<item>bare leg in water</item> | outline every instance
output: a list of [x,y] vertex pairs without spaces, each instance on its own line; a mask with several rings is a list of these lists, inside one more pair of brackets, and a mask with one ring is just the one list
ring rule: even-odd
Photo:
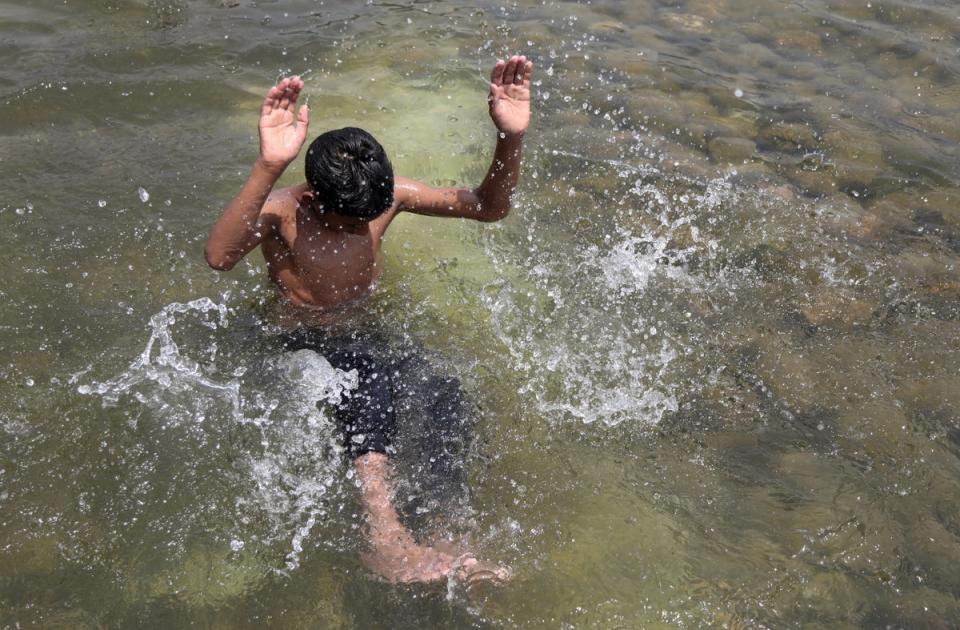
[[468,583],[478,580],[502,581],[509,578],[510,572],[506,568],[478,560],[469,553],[458,556],[442,552],[432,547],[418,544],[410,532],[402,524],[392,502],[393,494],[390,478],[392,467],[387,456],[381,453],[371,452],[358,457],[353,463],[360,482],[361,497],[367,520],[372,551],[364,557],[369,568],[388,581],[398,583],[429,582],[447,579],[453,571],[455,578]]

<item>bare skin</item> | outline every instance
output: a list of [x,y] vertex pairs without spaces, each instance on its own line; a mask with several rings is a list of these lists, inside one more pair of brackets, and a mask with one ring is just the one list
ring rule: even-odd
[[[433,188],[412,179],[396,176],[393,206],[373,220],[365,221],[323,210],[306,183],[276,190],[274,184],[299,153],[308,133],[309,113],[307,106],[295,107],[305,83],[298,77],[283,79],[269,91],[261,107],[259,127],[260,152],[244,185],[214,224],[205,246],[205,257],[210,267],[225,272],[260,245],[271,277],[284,299],[323,315],[371,293],[379,276],[381,242],[392,220],[401,212],[493,222],[508,215],[520,172],[522,141],[530,120],[530,82],[533,64],[522,55],[498,61],[492,71],[488,100],[490,115],[498,131],[492,164],[478,188]],[[416,542],[412,534],[400,522],[392,502],[390,461],[381,453],[368,453],[354,460],[370,534],[371,552],[364,558],[371,569],[386,580],[397,582],[430,582],[453,576],[468,582],[476,578],[506,580],[509,570],[479,561],[470,554],[453,555]]]

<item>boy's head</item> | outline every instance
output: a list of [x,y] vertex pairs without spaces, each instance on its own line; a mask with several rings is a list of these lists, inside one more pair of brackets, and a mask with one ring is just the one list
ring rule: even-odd
[[384,212],[392,205],[394,188],[393,170],[383,148],[373,136],[360,128],[349,127],[341,129],[329,131],[317,137],[310,146],[306,155],[306,179],[323,210],[363,220],[371,220]]

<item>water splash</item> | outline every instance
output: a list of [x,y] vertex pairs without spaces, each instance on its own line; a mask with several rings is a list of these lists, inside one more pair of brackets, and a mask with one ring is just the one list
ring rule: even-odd
[[[158,487],[182,484],[190,496],[185,505],[223,523],[225,551],[276,558],[276,544],[285,547],[282,564],[272,569],[281,573],[295,571],[316,524],[330,513],[331,488],[338,486],[341,466],[334,422],[324,405],[337,404],[344,392],[357,387],[357,373],[336,370],[326,359],[309,349],[266,357],[241,352],[249,337],[239,338],[228,325],[228,306],[205,297],[185,303],[171,303],[149,319],[150,335],[141,354],[119,375],[106,381],[82,383],[76,388],[80,394],[98,396],[104,406],[125,409],[144,449],[175,443],[176,447],[155,456],[175,460],[173,477],[165,478],[155,469],[132,468],[126,471],[128,487]],[[166,525],[171,541],[189,539],[192,515],[169,518]],[[195,486],[196,471],[205,468],[223,471],[222,478],[209,481],[210,487]],[[137,519],[150,518],[149,508],[130,496],[125,509],[133,510]],[[325,540],[311,544],[332,544]]]
[[[227,323],[227,308],[225,304],[218,304],[205,297],[185,303],[171,303],[151,317],[149,324],[151,333],[143,351],[120,376],[100,383],[82,384],[77,389],[79,393],[87,395],[99,395],[105,405],[115,405],[123,394],[133,393],[141,403],[148,403],[147,394],[135,392],[140,385],[161,386],[152,393],[160,395],[165,390],[181,393],[199,388],[223,397],[238,415],[240,410],[239,383],[235,378],[224,382],[216,381],[205,374],[204,366],[181,352],[173,337],[173,329],[179,315],[190,315],[200,324],[213,330]],[[213,344],[209,349],[211,359],[215,359],[217,350]]]
[[538,412],[551,421],[575,421],[613,426],[628,421],[650,426],[680,407],[673,391],[691,391],[697,384],[682,382],[677,358],[689,353],[690,315],[679,305],[711,285],[690,262],[712,260],[717,254],[711,226],[736,196],[727,176],[708,182],[698,191],[687,186],[676,192],[665,182],[651,183],[619,160],[611,166],[617,179],[626,180],[613,229],[590,236],[570,253],[571,243],[543,235],[543,228],[532,227],[517,261],[493,247],[487,249],[502,275],[509,278],[511,269],[527,270],[521,280],[493,282],[481,297],[491,316],[491,327],[509,354],[512,368],[519,373],[519,394],[533,401]]
[[301,350],[276,357],[266,367],[280,376],[276,393],[284,393],[283,403],[273,398],[253,421],[261,430],[263,450],[261,456],[249,455],[248,464],[254,486],[250,499],[241,501],[266,514],[275,536],[289,539],[290,551],[286,554],[284,572],[291,572],[298,568],[304,545],[318,520],[329,515],[324,502],[339,472],[341,448],[338,443],[333,423],[317,402],[336,404],[344,393],[358,386],[357,370],[346,372],[334,368],[325,358],[310,350]]

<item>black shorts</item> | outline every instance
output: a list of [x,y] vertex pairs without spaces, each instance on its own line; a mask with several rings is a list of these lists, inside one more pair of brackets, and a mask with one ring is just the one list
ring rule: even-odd
[[446,476],[454,472],[451,468],[460,468],[470,441],[471,418],[458,378],[438,375],[422,351],[408,346],[404,347],[370,336],[334,334],[315,328],[301,328],[280,336],[281,346],[285,351],[312,350],[323,356],[333,367],[345,371],[357,370],[358,387],[345,393],[335,411],[337,422],[343,435],[344,446],[352,459],[372,451],[393,454],[400,415],[413,416],[405,425],[411,430],[401,440],[409,449],[427,457],[429,471]]

